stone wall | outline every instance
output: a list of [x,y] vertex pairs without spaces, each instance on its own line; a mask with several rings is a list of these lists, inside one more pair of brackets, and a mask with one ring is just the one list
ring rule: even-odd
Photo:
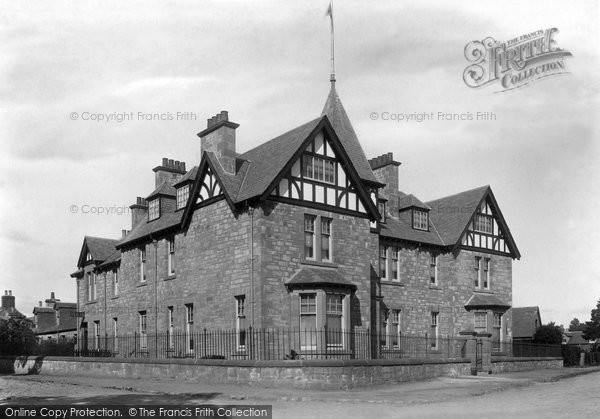
[[494,374],[506,372],[523,371],[540,369],[563,368],[563,359],[559,357],[557,358],[521,358],[499,357],[492,357],[491,365],[492,367],[491,372]]
[[0,358],[0,373],[59,375],[99,376],[121,378],[144,378],[159,377],[194,382],[199,381],[211,383],[246,384],[270,387],[329,389],[343,389],[426,379],[443,376],[470,375],[470,363],[467,359],[439,360],[369,360],[285,361],[239,361],[217,360],[122,360],[110,358],[20,357],[16,358]]

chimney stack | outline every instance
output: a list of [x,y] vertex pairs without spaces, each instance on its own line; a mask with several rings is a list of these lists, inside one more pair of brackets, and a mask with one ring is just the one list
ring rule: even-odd
[[392,215],[396,215],[398,207],[399,195],[399,184],[398,167],[401,163],[394,160],[392,151],[369,160],[369,163],[377,180],[387,185],[381,189],[381,193],[388,199],[388,207]]
[[185,162],[181,162],[176,160],[166,158],[162,158],[162,164],[152,169],[155,173],[155,188],[159,187],[164,181],[172,185],[176,183],[186,172],[185,166]]
[[214,153],[224,171],[230,174],[236,174],[236,136],[235,131],[240,125],[229,121],[228,111],[222,111],[207,120],[207,128],[197,134],[201,140],[201,156],[205,151]]
[[132,217],[132,225],[131,230],[143,219],[147,216],[148,206],[147,201],[141,197],[136,197],[136,203],[130,206]]
[[15,298],[12,294],[12,290],[5,290],[5,294],[2,296],[1,300],[1,304],[2,308],[7,309],[14,308],[15,306]]
[[39,307],[42,307],[42,301],[39,301]]

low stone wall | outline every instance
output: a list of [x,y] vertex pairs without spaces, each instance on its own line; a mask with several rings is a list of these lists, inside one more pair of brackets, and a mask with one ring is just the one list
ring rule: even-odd
[[555,358],[524,358],[502,357],[492,357],[492,368],[491,372],[495,374],[505,372],[523,371],[540,369],[563,368],[563,358],[559,357]]
[[0,373],[59,375],[70,374],[74,375],[134,378],[165,377],[193,382],[249,384],[270,387],[341,389],[427,379],[442,376],[470,375],[470,359],[434,360],[395,359],[387,360],[309,360],[263,361],[151,359],[85,358],[61,357],[13,357],[0,359]]

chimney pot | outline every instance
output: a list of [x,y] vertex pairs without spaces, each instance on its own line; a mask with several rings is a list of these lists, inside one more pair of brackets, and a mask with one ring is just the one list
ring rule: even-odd
[[226,121],[228,121],[228,111],[223,110],[220,114],[221,114],[221,120]]
[[216,122],[220,122],[221,120],[221,115],[220,113],[215,115],[216,121]]
[[39,307],[42,307],[42,301],[39,301]]
[[53,292],[51,292],[51,299],[55,299],[55,293]]
[[12,290],[9,290],[9,296],[12,296]]
[[181,170],[185,172],[186,170],[186,166],[185,162],[181,162]]
[[173,168],[174,164],[174,160],[173,159],[169,159],[168,162],[168,166],[166,167]]
[[8,295],[8,290],[5,290],[5,295]]

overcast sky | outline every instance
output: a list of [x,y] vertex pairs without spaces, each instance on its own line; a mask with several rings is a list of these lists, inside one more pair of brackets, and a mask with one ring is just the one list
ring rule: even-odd
[[[196,133],[205,128],[207,118],[224,109],[238,123],[237,150],[244,151],[320,115],[329,89],[329,23],[325,16],[328,0],[313,1],[113,2],[5,2],[0,9],[0,195],[1,292],[11,288],[19,310],[30,316],[34,305],[54,292],[63,301],[75,301],[75,281],[68,275],[74,271],[84,235],[119,238],[121,229],[131,227],[130,213],[120,213],[139,196],[147,196],[154,188],[153,168],[165,157],[185,161],[189,168],[199,163],[200,147]],[[368,158],[391,151],[400,165],[400,189],[426,201],[490,183],[523,257],[513,264],[513,306],[540,305],[542,320],[567,324],[574,316],[586,321],[600,296],[600,218],[598,121],[599,15],[597,1],[390,1],[386,2],[338,1],[335,5],[337,88]],[[467,88],[461,76],[468,64],[463,54],[466,43],[490,36],[501,42],[551,26],[558,28],[557,45],[574,55],[564,61],[570,74],[543,79],[525,88],[498,94],[499,84],[478,89]],[[370,118],[371,113],[495,112],[496,121],[432,121],[400,123]],[[118,123],[83,120],[84,114],[133,113],[133,120]],[[138,113],[173,113],[174,120],[139,121]],[[196,120],[176,120],[177,111],[195,114]],[[94,208],[112,208],[112,215],[92,215]]]

